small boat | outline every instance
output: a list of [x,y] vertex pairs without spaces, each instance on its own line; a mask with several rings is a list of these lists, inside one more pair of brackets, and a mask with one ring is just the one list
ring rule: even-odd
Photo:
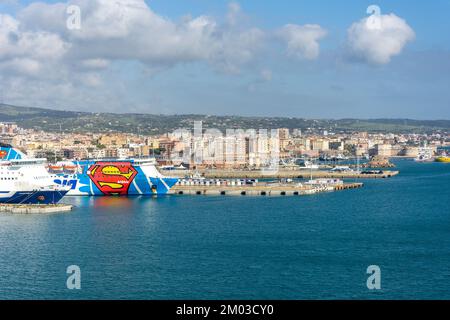
[[450,157],[445,150],[444,150],[440,152],[435,159],[436,162],[445,163],[450,163]]
[[433,157],[431,155],[427,154],[419,154],[414,160],[414,161],[419,162],[429,162],[433,161]]
[[355,171],[348,166],[337,166],[333,168],[329,171],[331,172],[335,172],[339,173],[346,172],[353,172]]
[[302,159],[297,159],[295,162],[296,165],[300,167],[300,169],[306,169],[317,170],[319,169],[319,165],[316,164],[311,161],[306,160]]
[[441,157],[437,157],[435,160],[436,162],[445,163],[450,163],[450,156],[439,156]]

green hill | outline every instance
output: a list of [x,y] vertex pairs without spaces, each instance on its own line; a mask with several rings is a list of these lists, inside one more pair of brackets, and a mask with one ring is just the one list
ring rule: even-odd
[[364,120],[352,119],[330,120],[319,119],[315,120],[311,119],[276,117],[252,117],[230,116],[184,115],[123,114],[78,112],[72,111],[62,111],[40,108],[22,107],[0,104],[0,122],[17,122],[21,127],[39,129],[47,131],[84,132],[118,132],[152,134],[161,134],[171,132],[180,128],[192,129],[194,121],[203,121],[203,128],[216,128],[223,131],[227,129],[268,129],[283,128],[307,130],[311,128],[317,131],[325,130],[332,131],[357,131],[405,133],[414,132],[450,131],[450,120],[421,120],[399,119],[368,119]]

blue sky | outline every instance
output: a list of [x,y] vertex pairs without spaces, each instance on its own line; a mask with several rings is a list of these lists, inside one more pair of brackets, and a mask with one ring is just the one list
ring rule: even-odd
[[[67,2],[47,1],[48,6],[38,6],[32,1],[0,1],[0,12],[11,17],[18,25],[17,29],[0,19],[0,44],[5,41],[4,49],[0,48],[0,98],[6,103],[76,110],[181,114],[191,113],[228,115],[305,117],[310,118],[391,118],[450,119],[450,0],[438,0],[431,3],[401,0],[391,1],[267,1],[246,0],[235,2],[219,0],[152,0],[141,6],[141,0],[118,0],[124,5],[132,5],[121,24],[116,21],[121,15],[117,8],[102,0],[90,0],[98,6],[86,5],[83,0],[69,1],[81,6],[81,31],[64,31],[65,21],[48,23],[62,17]],[[382,29],[376,32],[366,28],[366,8],[374,3],[381,8]],[[111,18],[110,25],[100,21],[103,16]],[[27,55],[33,46],[41,49]],[[19,41],[11,42],[11,31]]]

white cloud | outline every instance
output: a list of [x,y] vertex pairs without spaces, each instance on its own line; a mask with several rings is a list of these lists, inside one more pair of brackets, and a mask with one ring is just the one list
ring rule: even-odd
[[[156,14],[147,5],[144,0],[72,0],[69,4],[79,6],[81,10],[81,30],[70,30],[66,29],[66,4],[53,4],[35,3],[22,10],[19,15],[22,25],[30,30],[51,32],[57,34],[73,46],[67,55],[72,59],[90,60],[94,59],[111,60],[138,60],[147,64],[170,66],[179,63],[195,61],[205,61],[214,65],[224,67],[226,71],[231,70],[237,70],[255,56],[255,50],[259,48],[259,42],[263,40],[263,31],[256,28],[242,30],[222,27],[212,18],[204,15],[194,18],[187,17],[180,22],[176,22]],[[230,4],[228,19],[236,19],[240,12],[240,7],[236,4]],[[236,24],[237,20],[232,21]]]
[[[206,62],[216,70],[232,73],[239,73],[242,68],[256,57],[265,39],[265,33],[257,28],[244,28],[239,25],[240,8],[237,3],[230,4],[226,22],[223,25],[210,16],[186,17],[179,21],[174,21],[153,12],[143,0],[68,0],[70,1],[50,4],[41,2],[36,2],[20,9],[15,17],[8,15],[0,15],[0,85],[3,97],[20,103],[29,98],[29,94],[19,99],[20,90],[11,86],[19,84],[24,88],[29,87],[39,88],[29,104],[39,103],[38,99],[48,101],[52,96],[55,101],[64,101],[63,97],[79,101],[81,96],[89,96],[90,88],[95,87],[97,91],[93,94],[108,96],[116,93],[109,83],[102,81],[102,73],[106,72],[115,61],[138,61],[144,64],[148,69],[159,70],[179,64],[194,62]],[[78,5],[81,10],[81,30],[69,30],[66,24],[68,16],[66,10],[69,5]],[[61,90],[56,98],[55,83]]]
[[37,76],[41,70],[41,64],[37,61],[32,59],[26,58],[13,58],[6,63],[4,62],[0,62],[0,69],[4,72],[9,72],[15,74],[19,74],[29,76]]
[[380,16],[378,21],[375,25],[367,17],[353,24],[348,30],[347,41],[347,52],[350,57],[373,64],[380,65],[389,63],[393,57],[400,54],[408,42],[415,40],[415,33],[411,27],[405,21],[394,14]]
[[84,84],[91,87],[98,87],[102,84],[102,80],[100,76],[98,74],[92,73],[87,73],[83,78]]
[[[254,65],[254,61],[259,59],[268,40],[273,39],[273,31],[264,31],[259,28],[250,26],[238,3],[232,2],[222,20],[205,15],[194,17],[188,16],[176,21],[155,13],[143,0],[70,0],[66,2],[50,3],[36,2],[20,8],[15,16],[0,15],[0,85],[3,89],[3,97],[11,102],[23,103],[30,98],[30,105],[38,104],[44,105],[53,100],[52,106],[62,101],[94,101],[96,96],[110,97],[119,94],[110,83],[114,80],[122,83],[120,63],[135,62],[145,70],[161,70],[181,64],[196,62],[204,63],[221,72],[238,74],[246,67],[252,68],[257,74],[259,67]],[[319,40],[327,34],[319,25],[287,25],[275,34],[286,42],[288,54],[308,59],[318,58],[319,50]],[[68,30],[66,23],[68,18],[67,9],[71,4],[81,8],[81,30]],[[28,91],[20,98],[20,90],[14,85],[36,89],[32,98]],[[262,78],[270,80],[271,74],[267,72],[261,74]],[[110,81],[103,81],[107,76]]]
[[110,66],[110,61],[103,59],[87,59],[81,61],[81,66],[87,69],[91,69],[95,70],[95,69],[99,70],[104,69]]
[[60,60],[68,51],[70,45],[62,40],[58,35],[44,31],[40,31],[34,32],[20,29],[20,22],[14,18],[8,15],[0,15],[0,70],[12,72],[15,74],[36,75],[40,71],[44,71],[44,66],[52,64]]
[[311,24],[303,25],[288,24],[278,31],[278,35],[282,40],[286,42],[287,48],[287,55],[312,60],[318,58],[320,51],[319,41],[327,35],[327,31],[320,26]]

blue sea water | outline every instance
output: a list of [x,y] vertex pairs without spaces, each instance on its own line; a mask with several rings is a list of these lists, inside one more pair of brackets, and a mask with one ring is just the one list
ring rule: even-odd
[[[170,196],[158,198],[68,198],[63,200],[77,206],[72,213],[48,215],[0,215],[0,299],[281,299],[450,299],[450,164],[416,163],[410,160],[396,160],[401,175],[387,180],[366,180],[362,189],[299,197],[236,197]],[[81,290],[68,290],[66,286],[66,267],[77,264],[81,269]],[[366,285],[368,265],[378,265],[381,269],[381,291],[369,291]]]

